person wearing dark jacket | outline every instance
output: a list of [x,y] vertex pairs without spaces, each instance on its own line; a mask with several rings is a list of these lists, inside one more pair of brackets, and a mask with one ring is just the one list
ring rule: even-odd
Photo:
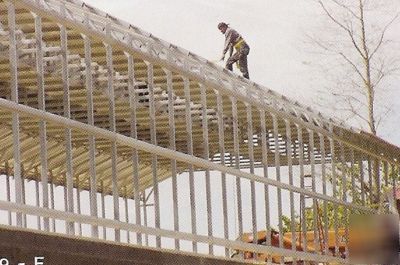
[[[229,57],[226,63],[226,68],[231,71],[233,70],[233,64],[236,63],[238,64],[238,67],[245,78],[249,79],[249,75],[247,61],[247,57],[249,53],[250,48],[243,38],[239,33],[224,22],[218,23],[218,28],[225,36],[225,42],[222,56],[220,61],[224,61],[226,52],[229,50]],[[233,55],[233,48],[236,51]]]

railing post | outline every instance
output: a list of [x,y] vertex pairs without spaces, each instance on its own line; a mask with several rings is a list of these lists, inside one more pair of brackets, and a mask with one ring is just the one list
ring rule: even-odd
[[[6,186],[6,193],[7,201],[10,202],[11,202],[11,188],[10,184],[9,165],[7,161],[5,164],[5,168]],[[11,225],[12,225],[12,215],[11,211],[8,211],[8,224]]]
[[[147,66],[147,80],[149,92],[149,103],[150,125],[150,130],[151,144],[155,146],[157,145],[156,117],[155,111],[154,88],[154,79],[153,64],[146,62]],[[152,163],[151,161],[152,171],[153,184],[154,200],[154,205],[155,227],[160,229],[160,214],[159,197],[159,193],[157,167],[157,155],[153,154],[151,156]],[[156,235],[156,247],[159,248],[161,247],[161,237]]]
[[[114,78],[113,55],[112,46],[109,44],[104,42],[106,53],[107,75],[107,89],[109,101],[109,119],[110,131],[116,132],[115,102],[114,87]],[[117,155],[117,145],[115,141],[111,141],[111,170],[112,188],[113,198],[114,220],[120,220],[119,197],[120,197],[118,183]],[[111,30],[111,25],[109,21],[106,25],[106,35],[110,38]],[[115,240],[120,243],[120,230],[115,228]]]
[[[240,145],[239,132],[238,107],[238,103],[236,98],[235,97],[231,97],[232,111],[232,115],[233,137],[234,145],[233,150],[234,148],[235,164],[235,168],[240,171]],[[243,235],[243,226],[242,205],[242,191],[241,178],[237,177],[236,176],[237,208],[238,231],[239,236]]]
[[[249,158],[250,174],[254,174],[255,170],[254,161],[254,145],[253,141],[254,137],[253,126],[253,112],[252,114],[253,109],[251,105],[249,104],[245,104],[246,105],[247,119],[247,145]],[[253,242],[258,242],[257,216],[256,195],[257,197],[255,183],[256,182],[252,181],[250,182],[251,200],[252,225],[252,232]]]
[[[287,163],[288,169],[289,185],[294,185],[293,180],[293,167],[292,156],[293,152],[292,147],[292,140],[291,125],[290,121],[286,120],[285,119],[286,135],[286,149]],[[292,250],[296,250],[296,238],[295,219],[294,198],[294,193],[290,191],[290,206],[291,226],[292,246]],[[295,259],[294,263],[298,262]]]
[[[206,89],[205,85],[201,84],[200,85],[201,96],[202,114],[202,133],[204,149],[203,158],[208,161],[210,159],[209,154],[209,142],[208,125],[207,102],[207,96]],[[211,181],[210,170],[207,168],[205,168],[206,196],[207,214],[207,220],[208,236],[211,237],[213,236],[213,230],[212,217],[213,209],[211,201]],[[212,244],[209,244],[209,254],[212,255],[214,254],[214,249]]]
[[[37,75],[38,97],[38,103],[39,109],[45,111],[45,99],[44,76],[43,61],[42,32],[42,22],[41,17],[33,13],[32,12],[35,22],[36,51],[36,65]],[[48,197],[48,176],[47,153],[47,125],[46,121],[40,119],[39,124],[40,150],[41,170],[42,193],[43,201],[43,208],[49,208]],[[49,219],[44,217],[44,227],[45,231],[49,231]]]
[[[261,133],[262,141],[261,140],[262,148],[262,157],[263,171],[263,175],[265,178],[269,178],[268,169],[269,164],[268,155],[268,143],[269,135],[267,132],[265,110],[260,110],[261,129]],[[269,185],[265,183],[264,188],[265,213],[265,217],[266,225],[265,223],[266,233],[266,245],[271,246],[271,227],[270,204],[270,192]],[[269,265],[272,262],[270,254],[268,257],[268,261]]]
[[[130,116],[131,120],[130,125],[130,135],[133,139],[137,139],[137,120],[136,116],[137,100],[135,89],[135,82],[134,61],[133,57],[129,52],[125,52],[128,62],[128,90],[129,98]],[[135,222],[137,225],[141,225],[140,195],[140,188],[139,165],[139,157],[137,149],[133,149],[132,152],[133,181],[133,187],[135,206]],[[142,237],[141,233],[136,233],[136,238],[137,244],[142,245]],[[132,42],[131,38],[128,42]]]
[[[16,29],[16,21],[15,6],[13,1],[7,1],[8,15],[9,41],[9,53],[10,71],[11,79],[10,77],[11,100],[17,103],[19,102],[18,91],[18,59],[17,52]],[[13,167],[14,173],[13,173],[15,180],[15,199],[16,203],[23,204],[23,194],[21,170],[20,129],[20,118],[18,113],[14,112],[13,111],[12,118],[13,145],[14,159]],[[16,213],[16,225],[22,227],[23,225],[22,213]]]
[[[335,142],[333,138],[330,138],[329,140],[330,142],[331,162],[332,182],[332,193],[333,191],[332,197],[337,198],[339,198],[338,194],[337,185],[337,163]],[[339,228],[338,211],[338,205],[335,203],[333,203],[334,213],[333,221],[334,225],[335,237],[335,256],[339,256],[339,241],[338,232]],[[333,134],[333,127],[331,124],[330,130]]]
[[[190,80],[186,77],[182,77],[184,84],[185,108],[185,116],[187,136],[187,154],[193,157],[193,145],[192,126],[191,107],[190,84]],[[193,165],[189,164],[188,166],[189,174],[189,183],[190,195],[191,217],[191,229],[193,234],[197,234],[197,221],[196,208],[196,204],[195,195],[196,197],[194,178],[194,169]],[[196,253],[198,251],[196,242],[192,242],[193,251]]]
[[[93,94],[93,88],[92,65],[92,57],[91,40],[89,36],[82,34],[84,44],[84,48],[85,76],[86,99],[87,101],[87,116],[88,124],[94,126],[94,117]],[[96,217],[98,216],[97,203],[97,187],[96,164],[96,145],[95,136],[91,134],[88,135],[89,147],[89,171],[90,193],[90,212],[91,216]],[[92,226],[91,231],[92,235],[96,238],[100,237],[99,236],[98,231],[98,226]],[[89,25],[89,19],[86,15],[84,23]],[[66,44],[65,42],[63,49],[66,53],[67,49]],[[66,67],[64,71],[68,73],[67,63],[63,66]],[[66,34],[64,38],[67,38]],[[65,15],[65,8],[64,13]]]
[[[220,158],[220,163],[225,166],[225,141],[223,113],[223,101],[222,96],[220,92],[215,90],[217,101],[217,106],[218,128],[218,135],[219,141],[218,139]],[[223,226],[224,236],[227,239],[229,236],[228,218],[227,199],[226,174],[221,172],[221,180],[222,202]],[[229,257],[229,249],[225,248],[225,256]]]
[[[326,156],[325,143],[325,139],[324,135],[320,134],[319,133],[320,142],[321,162],[321,166],[322,186],[322,191],[325,196],[327,193],[327,185],[326,180],[327,182],[326,176],[327,178],[326,171]],[[328,239],[329,234],[328,213],[328,204],[324,199],[323,204],[323,210],[324,230],[324,254],[327,254],[329,250],[328,241],[329,243],[329,237]]]
[[[54,177],[52,173],[52,171],[50,171],[49,173],[50,179],[50,209],[54,210],[55,208],[55,203],[54,186]],[[52,218],[52,232],[56,232],[56,223],[55,218]]]
[[[296,124],[297,129],[298,143],[299,165],[299,166],[300,188],[304,189],[305,188],[304,177],[304,150],[303,133],[303,129],[300,125]],[[300,216],[301,216],[301,220],[300,224],[301,228],[300,239],[301,237],[300,243],[303,248],[305,252],[308,252],[307,241],[307,228],[306,224],[305,203],[305,196],[302,192],[300,195],[300,207],[301,211]]]
[[[280,182],[281,182],[281,172],[280,151],[279,135],[278,120],[276,116],[277,115],[272,114],[271,113],[273,125],[274,144],[275,150],[275,166],[276,180]],[[279,238],[283,238],[283,231],[282,214],[283,216],[282,209],[282,192],[280,188],[277,188],[278,211],[278,220],[279,234]],[[283,240],[279,240],[279,247],[283,249]],[[283,257],[281,257],[281,264],[283,261]]]

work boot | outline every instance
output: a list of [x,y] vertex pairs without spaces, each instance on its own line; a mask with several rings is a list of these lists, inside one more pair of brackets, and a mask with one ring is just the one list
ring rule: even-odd
[[231,62],[228,61],[226,64],[225,68],[228,70],[233,71],[233,67]]

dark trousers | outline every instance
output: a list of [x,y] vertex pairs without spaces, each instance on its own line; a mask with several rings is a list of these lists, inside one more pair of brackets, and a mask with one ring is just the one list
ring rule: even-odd
[[243,43],[238,51],[237,51],[230,57],[228,59],[226,63],[226,68],[231,71],[233,70],[233,65],[236,61],[237,62],[239,63],[239,68],[241,72],[245,78],[249,79],[248,65],[247,62],[247,55],[249,54],[250,48],[246,43]]

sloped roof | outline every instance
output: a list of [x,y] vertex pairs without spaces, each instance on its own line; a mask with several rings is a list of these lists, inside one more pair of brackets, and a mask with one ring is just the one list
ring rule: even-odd
[[[249,167],[247,125],[248,109],[253,119],[253,142],[261,141],[260,109],[267,113],[266,121],[267,133],[273,134],[273,114],[278,118],[279,146],[275,148],[273,138],[269,142],[268,163],[273,166],[275,150],[279,148],[282,166],[286,163],[285,151],[286,120],[292,130],[292,142],[295,146],[297,125],[302,127],[306,149],[309,145],[309,131],[323,135],[326,146],[330,146],[328,137],[339,140],[360,151],[358,157],[372,156],[395,163],[400,162],[400,149],[376,137],[349,127],[312,110],[273,91],[234,74],[192,53],[160,39],[138,28],[77,0],[47,0],[43,1],[21,0],[16,2],[17,44],[20,51],[18,80],[20,103],[38,109],[38,90],[37,86],[35,24],[31,11],[42,17],[44,60],[46,111],[64,116],[63,85],[60,62],[60,24],[67,25],[68,35],[69,80],[71,103],[71,118],[84,123],[88,122],[87,112],[85,46],[82,34],[91,39],[94,115],[95,125],[101,128],[110,129],[109,93],[107,89],[107,63],[105,43],[110,44],[113,49],[115,107],[117,132],[129,136],[131,123],[131,108],[127,89],[130,78],[126,54],[133,54],[137,123],[137,139],[151,143],[149,99],[149,65],[152,65],[156,118],[157,145],[169,148],[170,142],[167,76],[171,74],[174,106],[176,149],[187,154],[187,136],[185,110],[188,103],[192,120],[194,156],[204,157],[203,135],[202,88],[206,89],[206,118],[209,126],[210,156],[213,161],[220,162],[219,147],[217,93],[221,95],[223,111],[223,126],[225,130],[225,157],[228,166],[234,166],[233,119],[232,98],[237,104],[241,167]],[[21,115],[21,133],[22,159],[26,178],[37,178],[40,171],[38,122],[30,117]],[[64,129],[48,123],[49,168],[56,183],[63,184],[65,171]],[[82,188],[88,188],[88,136],[78,131],[73,131],[73,162],[76,169],[74,173],[80,180]],[[0,97],[10,99],[9,81],[10,77],[8,56],[8,22],[6,16],[0,16]],[[0,158],[4,170],[4,161],[11,169],[13,156],[11,112],[0,109],[1,117],[0,141],[5,150]],[[111,187],[110,170],[110,141],[96,138],[96,163],[99,179],[107,187]],[[131,192],[131,151],[129,147],[118,146],[117,158],[120,184]],[[151,155],[143,152],[140,156],[140,171],[142,188],[151,185]],[[163,179],[171,175],[169,158],[158,158],[158,178]],[[262,166],[262,151],[260,145],[254,145],[255,166]],[[190,102],[186,102],[184,89],[186,81],[190,87]],[[0,11],[5,15],[7,8],[5,1],[0,1]],[[187,165],[178,162],[178,173],[187,170]],[[318,137],[314,137],[314,145],[317,150],[320,144]]]

